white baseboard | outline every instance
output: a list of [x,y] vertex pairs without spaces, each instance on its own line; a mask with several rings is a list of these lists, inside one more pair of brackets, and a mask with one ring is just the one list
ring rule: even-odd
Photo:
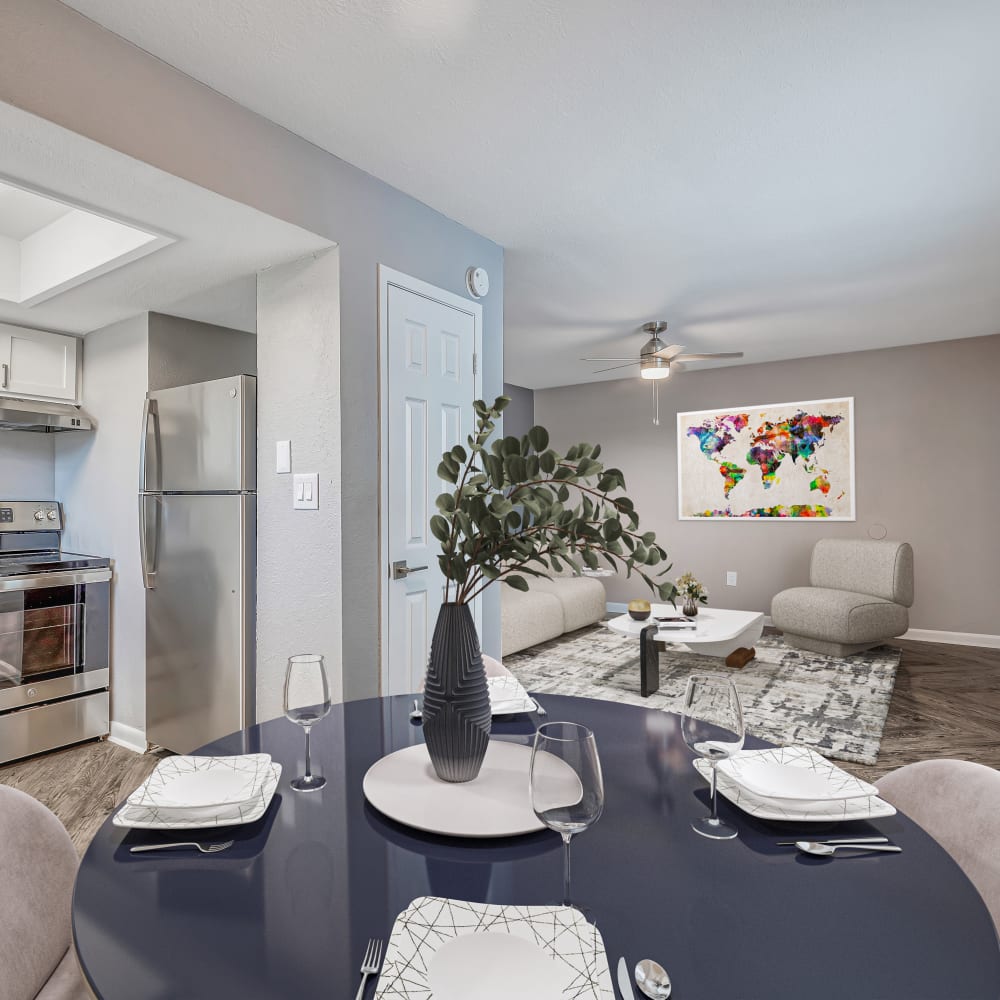
[[1000,649],[1000,635],[946,631],[919,629],[910,629],[900,638],[906,640],[989,648]]
[[140,754],[145,753],[148,747],[146,737],[143,731],[119,722],[111,721],[109,741]]

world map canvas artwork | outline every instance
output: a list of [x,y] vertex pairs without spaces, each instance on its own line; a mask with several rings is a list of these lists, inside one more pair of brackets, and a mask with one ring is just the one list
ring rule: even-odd
[[853,397],[806,402],[760,405],[678,414],[678,479],[679,517],[683,520],[732,519],[798,520],[805,519],[855,521]]

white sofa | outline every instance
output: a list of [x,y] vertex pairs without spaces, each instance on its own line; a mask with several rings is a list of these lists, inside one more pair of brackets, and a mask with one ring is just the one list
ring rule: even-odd
[[552,578],[529,578],[529,590],[525,592],[515,590],[505,584],[501,584],[502,624],[502,655],[506,656],[602,620],[606,611],[606,597],[603,584],[597,579],[581,576],[559,576]]

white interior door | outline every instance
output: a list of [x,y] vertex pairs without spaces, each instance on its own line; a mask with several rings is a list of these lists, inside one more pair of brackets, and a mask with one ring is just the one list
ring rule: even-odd
[[[474,424],[473,402],[481,393],[478,366],[481,306],[382,268],[383,378],[383,631],[382,688],[384,695],[417,692],[424,676],[433,629],[443,597],[444,577],[437,565],[439,546],[428,528],[438,494],[453,487],[439,479],[436,471],[443,451],[465,441]],[[478,626],[480,617],[478,600],[472,610]]]

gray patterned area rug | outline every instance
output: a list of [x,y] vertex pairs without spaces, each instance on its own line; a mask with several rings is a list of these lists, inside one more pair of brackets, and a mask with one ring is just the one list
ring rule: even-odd
[[597,625],[504,658],[504,664],[530,692],[591,697],[669,711],[679,711],[687,679],[692,672],[720,672],[731,676],[740,694],[749,733],[781,745],[808,745],[824,756],[866,764],[876,763],[901,652],[889,645],[839,660],[788,646],[780,635],[764,635],[756,645],[757,658],[741,670],[729,670],[720,659],[667,648],[660,653],[660,689],[646,699],[639,694],[639,643]]

